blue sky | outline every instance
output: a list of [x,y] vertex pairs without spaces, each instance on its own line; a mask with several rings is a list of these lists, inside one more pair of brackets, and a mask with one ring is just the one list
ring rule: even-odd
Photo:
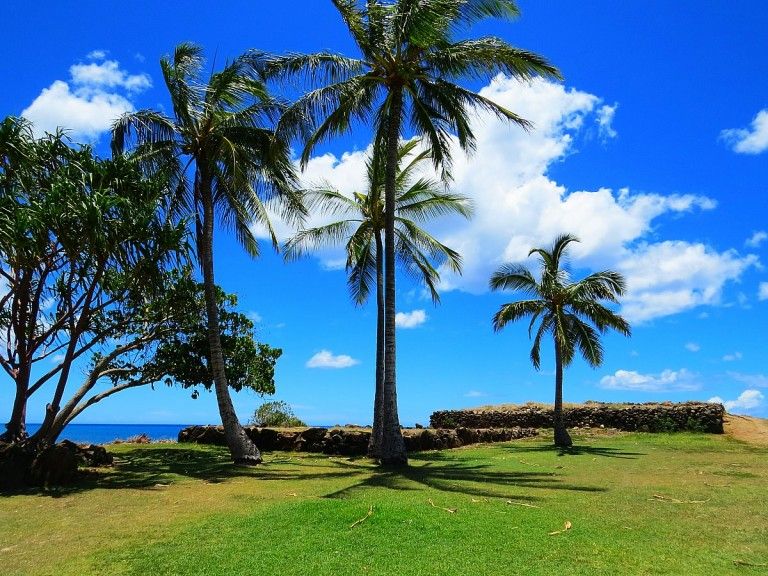
[[[564,73],[564,83],[534,82],[527,86],[501,77],[467,84],[536,123],[530,135],[487,118],[476,118],[477,151],[470,159],[456,151],[453,189],[474,199],[475,219],[437,221],[431,231],[465,256],[464,276],[443,275],[442,304],[435,309],[419,287],[404,280],[398,285],[398,390],[402,423],[426,423],[432,410],[508,402],[551,401],[553,389],[552,349],[545,346],[541,372],[531,368],[526,326],[510,326],[498,335],[491,330],[491,315],[511,294],[487,293],[487,278],[502,261],[523,260],[530,247],[548,245],[558,233],[571,232],[583,239],[573,252],[574,275],[608,267],[626,274],[630,288],[621,310],[634,326],[632,339],[607,334],[605,364],[594,371],[578,359],[566,373],[565,400],[647,401],[721,398],[732,411],[768,417],[768,386],[764,332],[768,318],[768,108],[768,5],[761,1],[617,3],[609,0],[544,2],[520,0],[523,17],[515,23],[486,22],[471,34],[492,34],[549,58]],[[106,3],[89,0],[73,3],[7,1],[0,8],[0,18],[16,31],[2,36],[0,116],[26,114],[42,130],[64,124],[76,140],[93,142],[106,155],[109,123],[121,111],[147,107],[169,109],[157,62],[180,41],[195,41],[219,64],[252,47],[272,52],[332,50],[355,56],[353,46],[330,2],[321,0],[159,3]],[[241,309],[257,320],[259,338],[285,351],[277,366],[277,399],[287,400],[302,419],[315,424],[370,423],[373,391],[375,313],[371,306],[356,309],[347,296],[344,271],[337,268],[339,252],[330,250],[288,265],[265,244],[260,260],[248,260],[232,239],[220,233],[216,244],[217,280],[227,291],[238,293]],[[186,391],[160,388],[125,392],[83,412],[80,422],[208,423],[218,421],[215,398],[204,393],[194,401]],[[348,193],[359,185],[370,133],[362,128],[319,149],[306,170],[307,183],[327,179]],[[234,397],[241,420],[246,420],[264,399],[245,392]],[[11,382],[0,376],[0,419],[10,413]],[[29,422],[39,421],[47,398],[42,390],[29,404]]]

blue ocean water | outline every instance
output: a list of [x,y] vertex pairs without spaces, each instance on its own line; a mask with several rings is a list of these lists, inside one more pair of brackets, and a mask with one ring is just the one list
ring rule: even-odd
[[[77,443],[84,443],[103,444],[112,442],[117,439],[124,440],[142,434],[148,435],[153,441],[162,440],[176,440],[180,430],[188,426],[187,424],[70,424],[64,428],[59,440],[67,439]],[[27,424],[28,433],[32,434],[39,429],[39,424]]]

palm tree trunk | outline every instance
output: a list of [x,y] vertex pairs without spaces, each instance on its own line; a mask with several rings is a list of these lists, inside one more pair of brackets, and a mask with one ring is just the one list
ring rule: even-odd
[[396,328],[395,324],[396,304],[395,277],[395,235],[394,231],[397,159],[400,128],[403,104],[402,88],[394,87],[391,91],[391,98],[386,137],[385,208],[385,344],[382,429],[383,434],[380,461],[383,466],[407,466],[407,455],[398,417],[396,383]]
[[373,427],[368,449],[369,457],[379,459],[381,455],[383,419],[384,382],[385,346],[385,326],[384,317],[385,313],[384,298],[384,264],[383,243],[380,232],[376,230],[375,234],[376,248],[376,273],[377,277],[376,290],[377,316],[376,351],[376,367]]
[[248,437],[238,420],[229,392],[222,347],[220,337],[219,316],[213,265],[213,230],[214,224],[213,201],[210,185],[203,184],[199,188],[203,209],[203,228],[198,249],[198,256],[202,268],[203,276],[211,366],[218,405],[227,443],[233,460],[236,464],[255,465],[262,461],[258,448]]
[[556,336],[555,338],[556,374],[554,412],[554,442],[556,447],[566,448],[572,446],[572,440],[566,429],[563,412],[563,396],[562,392],[563,384],[563,365],[561,348]]

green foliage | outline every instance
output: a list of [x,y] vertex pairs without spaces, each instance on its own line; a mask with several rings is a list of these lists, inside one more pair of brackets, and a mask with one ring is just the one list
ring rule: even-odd
[[[184,307],[173,319],[173,327],[160,341],[149,368],[158,378],[164,376],[168,385],[179,385],[185,388],[202,387],[209,390],[213,387],[213,376],[211,368],[203,285],[195,282],[187,277],[178,282],[168,299],[169,304],[173,302]],[[247,388],[261,394],[271,394],[275,393],[274,368],[277,359],[282,355],[282,350],[256,341],[254,337],[254,324],[248,317],[234,309],[237,304],[236,296],[225,294],[221,288],[217,287],[221,341],[229,387],[237,391]],[[198,397],[195,389],[192,397]]]
[[296,417],[289,404],[284,401],[270,401],[264,403],[257,408],[251,421],[252,424],[261,427],[302,427],[307,425],[303,421]]

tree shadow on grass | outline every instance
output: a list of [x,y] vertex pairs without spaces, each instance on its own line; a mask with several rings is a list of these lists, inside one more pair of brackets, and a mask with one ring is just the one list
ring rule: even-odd
[[645,456],[647,453],[637,452],[632,452],[616,448],[576,445],[566,448],[558,447],[554,445],[535,446],[521,445],[509,445],[506,450],[514,454],[551,452],[555,453],[559,456],[583,456],[604,457],[624,459],[635,459],[640,456]]
[[[79,472],[79,477],[75,484],[47,489],[33,488],[1,494],[9,496],[15,494],[36,494],[55,498],[96,489],[163,489],[181,477],[200,480],[210,483],[218,483],[237,478],[252,478],[259,481],[280,480],[313,480],[353,476],[357,472],[348,469],[328,470],[334,464],[313,462],[308,458],[295,459],[290,457],[267,458],[263,464],[255,467],[236,466],[225,451],[176,448],[159,448],[137,447],[114,455],[114,466],[106,468],[87,468]],[[324,468],[313,472],[312,468]]]
[[606,488],[573,484],[563,481],[560,475],[552,472],[522,472],[500,471],[487,464],[467,464],[456,461],[452,462],[444,461],[436,462],[432,455],[426,458],[419,454],[412,457],[412,462],[424,461],[424,463],[388,470],[364,466],[354,461],[337,463],[344,467],[367,470],[370,475],[349,486],[326,495],[325,498],[344,498],[356,491],[372,488],[382,488],[413,491],[426,488],[478,497],[493,498],[502,498],[519,501],[529,501],[540,500],[539,496],[529,494],[531,489],[558,490],[567,490],[583,492],[603,492]]

